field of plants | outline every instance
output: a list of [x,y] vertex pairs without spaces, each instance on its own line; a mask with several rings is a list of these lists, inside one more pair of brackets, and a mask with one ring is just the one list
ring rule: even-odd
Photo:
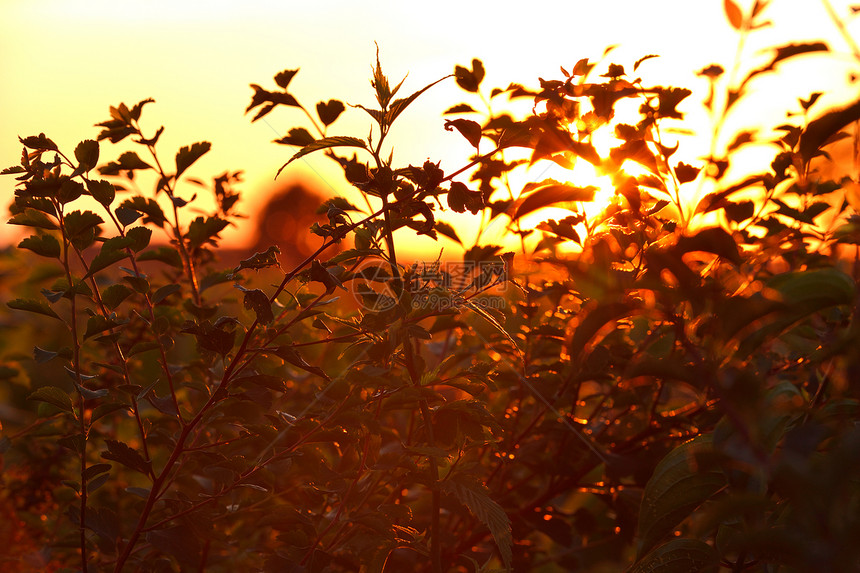
[[[254,90],[247,112],[253,122],[277,109],[297,125],[279,139],[289,164],[311,153],[328,154],[363,201],[332,197],[318,205],[317,250],[298,265],[282,266],[280,244],[226,265],[218,241],[227,225],[241,225],[241,174],[229,170],[205,183],[187,172],[212,146],[200,141],[171,151],[158,144],[163,128],[146,122],[152,100],[112,106],[95,137],[63,150],[46,134],[23,136],[21,161],[1,173],[18,180],[9,223],[27,229],[29,236],[0,254],[3,303],[0,343],[0,571],[412,572],[715,571],[860,571],[860,247],[858,163],[844,150],[860,146],[860,103],[818,110],[815,85],[775,129],[720,133],[753,81],[796,58],[830,51],[826,41],[773,46],[766,66],[708,65],[698,73],[711,87],[704,103],[713,121],[711,153],[691,163],[676,158],[691,90],[647,82],[648,54],[634,62],[582,59],[551,77],[491,88],[479,59],[416,91],[387,77],[378,56],[370,79],[376,106],[362,106],[369,128],[352,136],[336,130],[350,94],[311,105],[300,99],[302,75],[289,68]],[[394,165],[388,137],[413,102],[442,81],[458,83],[464,100],[428,122],[462,136],[475,151],[456,171],[444,172],[438,163]],[[584,162],[612,184],[613,196],[599,212],[588,210],[598,188],[551,178],[512,188],[512,175],[540,161],[571,171]],[[742,39],[764,26],[766,0],[756,0],[748,13],[726,0],[726,17]],[[741,149],[764,142],[772,159],[738,180],[726,176]],[[415,234],[438,239],[446,257],[413,262],[403,244]],[[502,245],[465,239],[493,226],[503,226],[511,240]],[[528,101],[533,111],[520,117],[501,110],[505,101]],[[218,208],[200,215],[196,195],[214,195]],[[469,232],[445,219],[451,212],[471,217]],[[136,151],[111,152],[118,142],[133,142]]]

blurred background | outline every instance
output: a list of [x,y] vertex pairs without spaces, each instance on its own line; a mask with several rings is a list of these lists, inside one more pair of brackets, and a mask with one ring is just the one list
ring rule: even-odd
[[[344,195],[356,202],[337,165],[319,153],[294,163],[274,182],[275,173],[295,149],[270,143],[293,127],[308,125],[300,110],[282,107],[253,124],[244,112],[252,94],[251,83],[274,90],[273,76],[281,70],[301,68],[289,88],[308,108],[334,97],[350,104],[374,104],[369,79],[378,44],[383,69],[394,85],[406,76],[400,95],[408,95],[479,57],[487,71],[482,92],[514,82],[537,88],[538,78],[557,79],[581,58],[599,60],[608,46],[616,46],[604,61],[622,64],[631,76],[633,62],[650,53],[661,56],[643,63],[636,73],[647,84],[684,86],[695,92],[679,109],[685,113],[685,127],[697,133],[700,143],[709,141],[711,129],[702,103],[709,83],[695,73],[716,62],[728,70],[737,58],[746,70],[773,57],[767,47],[825,39],[832,51],[793,59],[774,73],[757,78],[725,127],[726,134],[751,122],[775,126],[812,91],[825,91],[815,109],[819,112],[858,99],[854,78],[860,72],[850,44],[834,24],[833,14],[845,24],[850,35],[859,30],[851,3],[845,0],[773,0],[763,15],[771,25],[751,33],[739,51],[739,35],[726,18],[723,0],[663,0],[547,1],[535,4],[438,1],[427,5],[393,1],[361,2],[334,0],[316,2],[196,0],[5,0],[0,27],[0,165],[17,165],[22,150],[17,138],[43,132],[70,153],[81,139],[95,138],[110,106],[154,98],[156,103],[145,107],[142,124],[146,133],[167,127],[158,145],[167,159],[181,146],[210,140],[214,147],[187,174],[208,181],[226,171],[243,170],[241,210],[250,217],[250,224],[223,232],[227,248],[253,248],[267,243],[261,232],[276,238],[285,225],[305,229],[309,223],[288,217],[292,202],[282,196],[299,186],[319,195]],[[481,110],[481,99],[463,92],[451,78],[428,91],[402,115],[390,139],[399,165],[438,161],[447,173],[466,164],[471,148],[459,134],[444,131],[442,111],[464,100]],[[329,135],[366,135],[370,124],[364,111],[350,108],[329,130]],[[12,176],[0,177],[0,207],[5,221],[15,182]],[[19,229],[0,224],[0,247],[17,242]],[[101,160],[111,160],[128,147],[102,142]],[[260,212],[279,193],[281,209],[265,223]],[[691,162],[707,152],[707,145],[686,147]],[[431,242],[413,245],[416,251],[438,252],[439,247]],[[212,207],[202,193],[196,203],[203,211]],[[740,8],[749,11],[752,1],[736,0]]]

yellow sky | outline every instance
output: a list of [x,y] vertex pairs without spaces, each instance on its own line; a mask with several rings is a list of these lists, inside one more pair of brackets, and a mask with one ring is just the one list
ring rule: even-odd
[[[214,147],[188,174],[207,179],[226,170],[245,170],[243,211],[254,212],[279,166],[289,157],[292,149],[270,143],[303,121],[299,112],[283,108],[253,124],[243,113],[251,98],[250,82],[273,88],[272,75],[284,69],[301,67],[290,90],[309,106],[329,97],[369,105],[373,99],[368,80],[377,42],[385,72],[395,81],[409,73],[403,89],[407,94],[453,71],[454,65],[481,58],[487,70],[486,87],[505,86],[512,80],[535,87],[538,77],[558,78],[560,65],[570,68],[580,58],[598,59],[607,45],[620,45],[608,58],[629,68],[642,54],[660,54],[638,70],[647,84],[675,84],[703,94],[706,84],[694,73],[713,62],[730,67],[738,39],[723,13],[723,0],[571,0],[534,3],[439,1],[433,3],[328,1],[313,2],[255,1],[4,0],[0,29],[0,165],[17,164],[21,150],[16,137],[44,132],[69,152],[80,140],[97,136],[96,123],[108,119],[108,106],[154,97],[156,104],[145,107],[144,128],[167,127],[158,145],[167,159],[180,146],[207,139]],[[786,43],[826,39],[837,54],[828,58],[805,57],[785,84],[763,84],[745,103],[754,116],[776,121],[800,97],[814,90],[829,89],[820,109],[857,98],[845,86],[849,72],[858,68],[818,0],[774,0],[767,12],[774,25],[751,36],[743,57],[765,59],[762,48]],[[459,135],[444,131],[441,111],[467,98],[451,79],[431,90],[403,115],[392,139],[401,164],[440,160],[449,172],[464,164],[470,150]],[[350,193],[335,165],[321,155],[295,164],[282,177],[304,177],[333,193]],[[329,133],[365,135],[369,127],[365,113],[350,109]],[[5,210],[13,194],[14,178],[0,178],[0,201]],[[19,229],[0,224],[0,245],[14,240]],[[692,121],[701,121],[703,111],[693,103],[682,106]],[[836,11],[850,19],[849,0],[831,0]],[[121,151],[104,142],[101,159],[112,159]],[[233,240],[248,240],[240,231]]]

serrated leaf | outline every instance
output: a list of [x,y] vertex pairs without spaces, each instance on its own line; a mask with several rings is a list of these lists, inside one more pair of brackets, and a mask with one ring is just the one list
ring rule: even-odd
[[75,170],[71,176],[73,177],[89,171],[97,166],[99,155],[99,144],[93,140],[84,140],[76,146],[74,153],[80,165]]
[[628,573],[649,573],[657,571],[661,573],[687,573],[691,572],[704,573],[715,573],[719,568],[719,560],[714,548],[699,539],[679,538],[671,540],[655,549],[634,564]]
[[140,453],[123,442],[108,439],[104,441],[109,449],[101,453],[101,457],[104,459],[115,461],[135,471],[148,475],[152,475],[151,462],[146,461]]
[[288,165],[295,160],[313,152],[334,147],[354,147],[363,149],[367,149],[365,141],[358,138],[346,136],[334,136],[320,139],[304,147],[291,157],[278,171],[275,177]]
[[130,256],[129,253],[124,250],[111,250],[105,251],[102,249],[91,262],[87,273],[84,278],[88,278],[98,272]]
[[461,245],[463,244],[453,227],[449,224],[441,221],[437,221],[434,226],[434,229],[440,234],[452,240]]
[[[167,220],[159,204],[152,199],[147,198],[140,196],[136,196],[125,200],[120,207],[126,209],[138,212],[144,214],[144,223],[153,223],[162,228]],[[138,218],[134,217],[127,222],[128,217],[119,220],[126,226]],[[117,216],[120,217],[119,209],[117,209]]]
[[176,168],[175,178],[179,180],[180,175],[186,171],[190,166],[211,149],[211,142],[198,142],[188,146],[182,146],[175,156]]
[[32,299],[17,298],[6,303],[8,307],[13,309],[36,313],[51,317],[60,320],[60,317],[49,307],[43,303]]
[[263,324],[267,324],[274,320],[274,316],[269,299],[262,290],[258,289],[244,291],[243,304],[245,308],[251,310],[255,313],[257,321]]
[[304,128],[291,128],[287,135],[281,138],[274,140],[275,143],[304,147],[314,142],[315,138]]
[[216,215],[207,217],[198,217],[190,223],[186,237],[190,247],[197,248],[207,243],[217,246],[217,242],[220,237],[219,233],[230,224],[227,220],[221,218]]
[[447,479],[442,482],[443,488],[454,494],[456,498],[472,512],[490,531],[498,548],[504,566],[511,571],[513,558],[512,549],[513,545],[510,519],[502,508],[497,502],[490,498],[486,489],[482,484],[469,482],[465,480],[453,479]]
[[294,366],[318,376],[330,383],[331,379],[323,370],[318,367],[308,364],[300,354],[291,346],[285,345],[277,348],[275,354]]
[[32,235],[24,239],[18,244],[18,248],[27,249],[41,256],[52,258],[58,258],[61,253],[61,247],[59,241],[52,235],[44,234],[46,235]]
[[131,295],[134,291],[125,285],[119,284],[112,284],[102,292],[102,300],[108,309],[113,310],[118,307],[121,302]]
[[52,230],[58,229],[57,224],[44,213],[32,208],[27,208],[21,213],[16,214],[9,219],[8,224],[21,225]]
[[236,274],[243,269],[250,269],[257,270],[280,265],[276,256],[281,253],[279,247],[272,245],[264,252],[259,252],[248,258],[240,261],[240,265],[231,271]]
[[697,467],[696,456],[713,452],[713,434],[703,434],[675,448],[660,461],[646,485],[642,498],[637,535],[639,539],[637,555],[642,556],[666,536],[670,535],[673,529],[705,501],[726,485],[726,478],[723,472],[716,469],[701,469]]
[[183,264],[179,253],[175,248],[166,246],[160,246],[144,252],[136,257],[137,261],[159,261],[174,267],[177,268],[182,268]]
[[337,100],[333,99],[326,102],[321,102],[317,103],[316,108],[319,118],[325,126],[332,124],[340,115],[345,109],[343,103]]
[[450,76],[445,77],[435,81],[405,98],[394,100],[390,105],[386,118],[387,124],[391,125],[400,114],[418,97],[426,91]]
[[49,151],[58,151],[58,146],[53,141],[46,137],[44,133],[41,133],[37,136],[31,136],[23,138],[19,137],[19,141],[26,147],[36,150]]
[[275,83],[281,88],[286,90],[293,77],[297,74],[299,70],[295,69],[296,70],[284,70],[275,75],[274,78]]
[[122,324],[111,319],[108,319],[101,315],[96,315],[91,317],[87,321],[86,330],[84,336],[84,340],[85,340],[95,335],[119,326]]
[[72,402],[67,392],[57,387],[51,386],[44,386],[34,391],[28,396],[28,400],[44,402],[48,403],[66,412],[73,412]]
[[87,190],[94,199],[107,208],[115,200],[115,189],[114,185],[107,181],[103,180],[96,180],[92,179],[86,181]]
[[131,240],[129,247],[136,253],[147,247],[150,242],[152,234],[152,230],[146,227],[140,226],[126,230],[126,237]]

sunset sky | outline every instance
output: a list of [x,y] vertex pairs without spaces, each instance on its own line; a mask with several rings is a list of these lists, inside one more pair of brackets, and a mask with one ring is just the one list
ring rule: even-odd
[[[254,124],[243,113],[251,98],[251,82],[273,89],[272,75],[286,68],[302,68],[289,88],[307,106],[335,97],[349,103],[371,104],[373,98],[368,80],[378,43],[383,68],[394,83],[408,74],[402,91],[409,94],[479,57],[487,68],[486,89],[514,81],[536,87],[538,77],[558,79],[560,65],[569,69],[579,58],[599,59],[607,45],[619,45],[607,59],[631,69],[634,61],[648,53],[662,56],[643,64],[637,73],[649,84],[671,84],[691,88],[696,96],[704,96],[707,84],[694,73],[715,62],[730,68],[738,40],[724,13],[722,0],[625,0],[518,3],[437,2],[424,4],[391,1],[368,3],[333,0],[322,2],[247,1],[6,0],[0,26],[0,163],[5,167],[18,163],[21,149],[16,137],[44,132],[70,153],[79,140],[97,136],[96,123],[108,119],[108,106],[154,98],[156,103],[145,108],[144,130],[167,126],[159,145],[166,159],[180,146],[203,140],[213,142],[213,150],[188,172],[206,180],[227,170],[245,170],[243,212],[250,213],[260,206],[277,170],[293,150],[270,142],[304,121],[300,111],[282,108]],[[858,98],[847,78],[860,69],[819,0],[773,0],[766,14],[774,25],[752,34],[743,53],[744,62],[767,61],[766,46],[825,39],[833,52],[827,56],[804,56],[785,66],[787,81],[765,78],[745,104],[744,117],[776,122],[808,92],[829,90],[817,109],[842,104]],[[395,158],[402,164],[441,160],[443,169],[452,171],[465,163],[470,149],[458,134],[443,131],[442,111],[462,100],[477,104],[450,79],[431,90],[405,113],[394,135]],[[340,171],[322,155],[289,166],[282,179],[302,178],[326,193],[349,193]],[[369,125],[365,112],[350,108],[329,133],[366,136]],[[688,114],[691,128],[707,129],[701,107],[692,100],[680,108]],[[847,0],[830,0],[836,11],[859,37]],[[0,182],[0,198],[4,211],[13,196],[14,178],[5,175]],[[20,230],[1,225],[0,245],[13,241]],[[125,148],[102,144],[102,161],[115,158]],[[246,233],[226,234],[236,244],[249,240]],[[752,2],[737,0],[744,10]]]

